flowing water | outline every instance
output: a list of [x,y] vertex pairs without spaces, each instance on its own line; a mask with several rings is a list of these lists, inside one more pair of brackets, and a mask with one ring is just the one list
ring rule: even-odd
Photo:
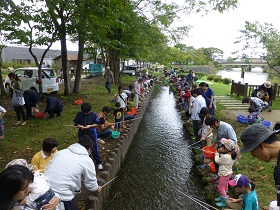
[[201,179],[197,175],[193,167],[192,152],[188,145],[187,136],[184,131],[181,118],[175,107],[175,100],[172,92],[171,94],[168,87],[163,87],[155,97],[148,105],[144,116],[121,168],[118,174],[118,178],[113,182],[109,197],[103,209],[110,210],[189,210],[202,209],[197,203],[187,197],[192,196],[198,198],[205,203],[203,186],[201,184]]

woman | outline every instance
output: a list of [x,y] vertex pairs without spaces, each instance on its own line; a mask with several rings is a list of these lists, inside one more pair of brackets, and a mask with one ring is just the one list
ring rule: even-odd
[[[15,106],[14,105],[14,109],[16,113],[17,119],[17,123],[13,124],[16,125],[22,125],[22,126],[26,125],[26,116],[24,110],[24,103],[23,105]],[[21,89],[20,80],[18,76],[13,73],[9,73],[8,76],[11,81],[11,85],[9,85],[9,87],[12,91],[13,89],[13,96],[16,92],[20,92],[22,91]],[[21,123],[20,119],[22,115],[22,121]]]
[[215,110],[214,97],[214,93],[207,83],[205,82],[201,82],[199,85],[199,86],[202,90],[202,95],[206,102],[206,104],[210,111],[210,115],[215,115]]
[[15,203],[21,203],[29,193],[31,191],[30,190],[29,186],[31,182],[33,182],[34,177],[32,172],[30,170],[23,166],[18,165],[14,165],[6,169],[0,173],[0,210],[9,210],[14,209],[14,208],[17,204]]
[[241,152],[250,152],[252,156],[257,158],[266,162],[270,162],[271,159],[277,159],[278,161],[276,166],[274,169],[274,177],[277,194],[277,206],[280,206],[280,151],[280,139],[278,135],[276,134],[280,132],[280,130],[272,131],[260,124],[253,124],[245,129],[242,133],[241,136],[241,140],[243,144],[243,148],[242,148]]

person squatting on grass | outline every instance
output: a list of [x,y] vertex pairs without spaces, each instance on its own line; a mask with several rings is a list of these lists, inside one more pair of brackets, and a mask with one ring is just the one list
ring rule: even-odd
[[236,155],[235,148],[235,143],[233,140],[229,139],[222,138],[220,141],[222,145],[217,151],[215,154],[215,161],[219,166],[218,176],[219,176],[218,188],[220,195],[221,196],[215,199],[217,207],[225,207],[226,205],[226,199],[229,197],[227,196],[228,186],[229,180],[233,172],[232,167],[236,159],[237,153]]
[[242,99],[242,103],[250,103],[250,106],[252,106],[257,110],[255,111],[259,114],[257,115],[260,115],[260,113],[263,109],[268,107],[268,103],[265,101],[264,101],[257,97],[246,97]]
[[277,205],[279,207],[280,205],[280,149],[280,139],[279,135],[280,130],[271,131],[267,128],[261,124],[253,124],[242,131],[241,136],[241,140],[243,144],[243,149],[242,147],[241,152],[250,152],[252,156],[269,163],[273,159],[277,159],[277,164],[274,169],[274,176],[275,184],[277,195],[277,204],[275,201],[271,202],[271,206]]
[[242,194],[239,199],[238,197],[237,199],[233,198],[229,198],[226,200],[226,204],[230,209],[239,210],[258,210],[259,208],[257,195],[255,189],[255,184],[250,181],[246,176],[241,174],[237,174],[234,178],[234,179],[229,181],[229,185],[234,187],[238,190],[237,191],[242,193]]
[[103,169],[102,162],[100,155],[99,147],[98,144],[97,139],[98,141],[97,135],[96,128],[100,122],[96,113],[92,111],[92,107],[90,103],[86,102],[83,102],[81,106],[81,111],[77,113],[77,114],[74,120],[74,125],[78,127],[79,128],[78,133],[78,137],[79,139],[84,136],[89,136],[91,139],[93,143],[92,148],[92,155],[94,159],[96,162],[98,169],[101,170]]

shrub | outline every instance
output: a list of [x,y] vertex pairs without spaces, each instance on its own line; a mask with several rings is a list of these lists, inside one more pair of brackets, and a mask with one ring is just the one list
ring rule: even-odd
[[211,80],[212,81],[216,75],[211,74],[207,76],[207,80]]
[[221,76],[216,75],[213,79],[215,82],[222,82],[223,80]]
[[199,80],[200,79],[206,74],[201,72],[196,72],[195,74],[195,78],[196,76]]
[[224,78],[223,81],[224,84],[230,84],[232,80],[233,79],[228,78]]

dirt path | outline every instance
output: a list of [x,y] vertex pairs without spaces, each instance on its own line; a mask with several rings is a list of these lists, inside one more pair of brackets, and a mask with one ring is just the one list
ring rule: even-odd
[[[270,121],[272,122],[272,126],[271,124],[270,129],[272,130],[276,121],[280,121],[280,110],[272,110],[272,112],[266,112],[268,111],[261,112],[261,116],[265,117],[264,118],[264,120]],[[248,114],[248,112],[244,110],[226,110],[227,113],[233,117],[231,117],[229,118],[235,117],[236,121],[237,119],[237,115],[243,115],[247,116]]]

